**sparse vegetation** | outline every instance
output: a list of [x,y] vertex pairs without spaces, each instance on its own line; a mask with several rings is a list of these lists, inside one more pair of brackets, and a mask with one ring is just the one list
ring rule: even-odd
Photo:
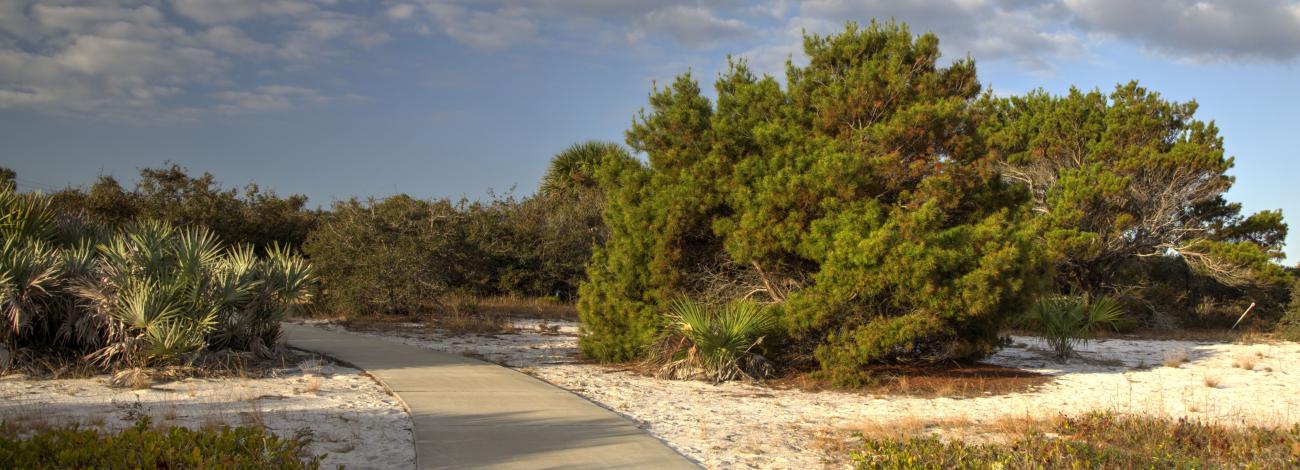
[[1007,443],[972,444],[929,436],[914,436],[902,438],[869,439],[851,455],[858,469],[940,468],[966,469],[1121,468],[1292,468],[1300,457],[1300,426],[1284,429],[1248,427],[1240,429],[1183,419],[1171,420],[1162,418],[1094,413],[1072,418],[1066,417],[1035,425],[1022,425]]
[[1163,363],[1164,367],[1177,368],[1183,364],[1189,362],[1189,356],[1186,350],[1176,350],[1178,351],[1167,352],[1164,357]]

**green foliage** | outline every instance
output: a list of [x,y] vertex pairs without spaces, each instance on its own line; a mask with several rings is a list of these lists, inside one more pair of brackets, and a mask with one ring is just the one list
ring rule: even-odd
[[117,230],[105,230],[50,210],[48,199],[35,195],[17,195],[7,190],[0,192],[0,231],[5,237],[0,249],[0,309],[7,320],[0,336],[9,350],[24,353],[84,354],[101,366],[148,366],[173,363],[208,349],[238,349],[268,355],[278,342],[281,321],[311,298],[310,286],[314,281],[309,264],[286,249],[271,245],[265,257],[257,257],[250,245],[224,247],[215,234],[201,227],[178,230],[163,222],[139,221]]
[[841,35],[806,37],[809,66],[788,68],[785,91],[773,77],[756,78],[742,62],[736,62],[716,80],[717,104],[713,106],[688,74],[651,94],[649,105],[628,130],[628,144],[649,157],[649,167],[629,164],[604,170],[599,181],[608,189],[605,219],[611,238],[593,257],[579,305],[584,333],[579,345],[584,354],[607,362],[636,358],[656,337],[664,307],[680,293],[721,299],[759,296],[770,302],[796,347],[792,356],[814,351],[821,366],[847,377],[871,362],[958,359],[990,352],[1003,321],[1027,305],[1045,268],[1025,206],[1027,192],[1000,180],[976,130],[980,122],[975,103],[980,87],[969,59],[940,67],[938,41],[933,35],[913,36],[903,25],[874,23],[861,29],[851,23]]
[[1051,346],[1056,358],[1063,360],[1073,356],[1075,346],[1089,340],[1095,331],[1101,328],[1119,328],[1125,319],[1125,313],[1122,305],[1114,299],[1109,297],[1092,298],[1062,295],[1050,295],[1038,299],[1033,305],[1018,321],[1019,325],[1037,333]]
[[69,188],[50,195],[56,207],[63,213],[83,216],[94,221],[114,226],[123,226],[137,218],[163,221],[175,226],[206,226],[223,240],[237,244],[251,244],[260,252],[276,244],[297,247],[304,241],[309,230],[316,224],[319,214],[306,208],[307,198],[301,195],[282,197],[251,183],[242,189],[225,189],[208,172],[196,177],[190,175],[185,168],[171,164],[165,167],[142,169],[135,190],[126,192],[112,176],[102,176],[87,192],[77,188]]
[[0,190],[7,188],[11,189],[11,190],[16,188],[16,172],[10,168],[4,167],[0,167]]
[[309,456],[310,432],[301,432],[291,438],[282,438],[259,427],[226,427],[198,430],[176,427],[161,429],[151,427],[147,418],[116,434],[103,434],[94,430],[71,428],[61,428],[39,431],[26,440],[0,434],[0,468],[42,469],[87,468],[108,469],[175,468],[198,469],[318,469],[323,456]]
[[1292,341],[1300,341],[1300,281],[1293,281],[1291,285],[1290,294],[1290,299],[1284,314],[1278,324],[1278,331],[1284,339]]
[[671,312],[666,316],[667,325],[652,354],[660,375],[675,379],[705,379],[716,383],[740,379],[756,380],[768,377],[775,371],[772,364],[759,353],[765,339],[777,329],[776,319],[761,305],[750,301],[734,301],[722,306],[710,306],[685,297],[674,300],[670,305]]
[[440,307],[441,297],[449,290],[481,277],[475,269],[489,261],[467,232],[471,228],[465,208],[445,200],[425,201],[399,194],[381,201],[371,200],[363,203],[355,199],[335,203],[328,217],[308,238],[303,248],[317,268],[325,290],[325,306],[335,311],[356,315],[381,314],[409,314],[432,311]]
[[319,269],[325,288],[326,308],[351,315],[394,314],[423,314],[448,311],[443,299],[448,293],[574,298],[594,245],[602,243],[608,235],[601,217],[605,195],[593,181],[604,167],[633,164],[637,161],[616,144],[589,142],[574,146],[555,156],[539,194],[520,200],[494,195],[485,202],[422,200],[403,195],[365,201],[352,200],[336,203],[318,228],[312,231],[303,248]]
[[575,144],[555,155],[551,161],[539,187],[539,193],[553,196],[574,194],[581,191],[598,190],[596,174],[607,159],[626,160],[632,158],[624,148],[616,143],[595,141],[589,141]]
[[1175,469],[1236,468],[1294,468],[1300,459],[1300,425],[1289,429],[1233,428],[1182,419],[1176,421],[1152,417],[1122,416],[1095,413],[1076,418],[1061,418],[1051,425],[1049,434],[1033,429],[1005,444],[970,444],[958,441],[945,441],[933,436],[868,441],[850,456],[858,469],[908,469],[925,468],[982,469],[1162,468]]
[[[1287,229],[1279,211],[1265,211],[1243,218],[1240,204],[1229,203],[1222,197],[1234,181],[1226,172],[1233,167],[1233,158],[1226,156],[1217,125],[1194,119],[1198,104],[1171,102],[1133,82],[1116,86],[1110,94],[1073,89],[1065,96],[1053,96],[1041,91],[1004,99],[988,97],[982,102],[990,116],[981,130],[999,157],[1005,177],[1028,188],[1043,227],[1043,238],[1054,259],[1060,289],[1095,294],[1138,291],[1145,287],[1175,284],[1188,293],[1175,307],[1186,311],[1209,298],[1217,299],[1245,296],[1269,305],[1275,295],[1265,291],[1284,285],[1281,269],[1272,261],[1279,260]],[[1180,261],[1180,270],[1170,270],[1161,257]],[[1186,282],[1191,277],[1203,277],[1213,282]],[[1152,302],[1152,311],[1172,307]]]

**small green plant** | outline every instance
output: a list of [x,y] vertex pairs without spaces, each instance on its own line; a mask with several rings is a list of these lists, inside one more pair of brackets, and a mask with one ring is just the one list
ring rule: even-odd
[[1074,355],[1076,346],[1089,340],[1099,328],[1118,328],[1124,320],[1124,311],[1120,302],[1108,297],[1101,297],[1090,300],[1083,297],[1060,295],[1041,297],[1032,306],[1019,320],[1020,326],[1040,334],[1051,347],[1055,356],[1059,359],[1064,360]]
[[115,435],[74,427],[43,430],[25,439],[9,435],[0,435],[0,468],[46,469],[79,468],[116,469],[156,468],[215,469],[318,469],[323,456],[311,456],[307,448],[311,441],[310,433],[302,430],[292,438],[282,438],[259,427],[221,427],[198,430],[176,427],[161,429],[150,426],[150,421],[146,416],[131,427]]
[[684,297],[671,302],[664,333],[656,344],[652,359],[661,376],[676,379],[705,379],[716,383],[739,379],[758,380],[769,376],[775,371],[770,362],[758,351],[764,339],[776,329],[776,320],[762,305],[749,301],[736,301],[720,306],[712,306]]

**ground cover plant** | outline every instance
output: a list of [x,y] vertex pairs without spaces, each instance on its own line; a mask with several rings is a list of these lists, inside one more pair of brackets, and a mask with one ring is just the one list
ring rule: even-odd
[[88,468],[111,469],[170,468],[202,469],[315,469],[320,467],[321,456],[308,455],[307,447],[312,439],[309,432],[301,432],[291,438],[282,438],[259,427],[216,427],[194,430],[181,427],[162,428],[154,426],[146,416],[132,427],[115,434],[107,434],[91,429],[81,429],[74,427],[39,430],[24,438],[10,433],[0,435],[0,467],[34,469]]
[[1063,417],[1047,422],[1024,426],[1005,442],[977,444],[928,436],[875,439],[867,439],[860,449],[851,454],[857,469],[953,468],[957,469],[1160,468],[1196,469],[1217,468],[1293,468],[1300,463],[1300,426],[1282,429],[1252,427],[1236,428],[1184,419],[1174,420],[1156,417],[1095,413],[1076,417]]

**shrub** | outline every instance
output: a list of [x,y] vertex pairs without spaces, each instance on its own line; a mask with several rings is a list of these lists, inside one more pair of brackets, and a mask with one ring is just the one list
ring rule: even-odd
[[381,200],[359,201],[355,199],[335,203],[328,217],[308,238],[303,248],[317,268],[325,290],[324,301],[327,308],[350,315],[427,313],[440,309],[443,296],[455,286],[463,286],[478,275],[472,270],[492,261],[477,248],[468,234],[465,211],[447,200],[425,201],[401,195]]
[[58,428],[41,431],[26,439],[0,435],[0,467],[34,469],[85,468],[112,469],[163,468],[208,469],[318,469],[323,456],[309,456],[310,433],[301,432],[292,438],[282,438],[259,427],[223,427],[199,430],[177,427],[158,429],[151,427],[146,417],[131,427],[114,435],[76,428]]
[[1177,421],[1152,417],[1120,416],[1096,413],[1074,418],[1060,418],[1049,426],[1050,434],[1031,429],[1007,444],[969,444],[958,441],[945,441],[933,436],[902,439],[868,440],[861,449],[851,454],[858,469],[950,468],[955,469],[1125,468],[1293,468],[1300,455],[1300,425],[1287,429],[1245,428],[1239,429],[1181,419]]
[[608,236],[600,215],[606,200],[603,190],[593,181],[604,167],[636,161],[617,144],[590,142],[574,146],[556,155],[537,195],[522,199],[495,196],[480,202],[416,199],[403,194],[379,200],[339,202],[309,237],[303,248],[318,266],[325,285],[327,307],[350,315],[389,314],[423,314],[448,311],[445,297],[450,293],[484,296],[502,295],[572,299],[575,295],[594,247]]
[[269,356],[279,337],[281,320],[310,299],[311,268],[302,258],[278,246],[270,246],[265,257],[257,257],[250,245],[225,248],[215,235],[201,227],[178,230],[166,223],[142,221],[111,232],[49,210],[47,199],[34,195],[19,195],[0,190],[0,231],[6,236],[0,250],[0,306],[7,320],[1,336],[7,349],[17,354],[84,354],[99,365],[139,367],[174,363],[207,349],[239,349]]
[[1004,322],[1027,306],[1047,268],[1026,211],[1027,191],[1001,181],[979,135],[975,101],[980,91],[972,61],[962,60],[940,67],[938,41],[933,35],[913,36],[903,25],[874,23],[861,29],[851,23],[840,35],[805,37],[808,66],[788,68],[785,89],[773,77],[755,77],[741,60],[718,78],[716,105],[708,100],[688,73],[651,94],[648,109],[636,118],[626,137],[631,148],[647,154],[650,166],[629,163],[602,170],[601,185],[607,189],[605,220],[611,238],[594,253],[579,303],[583,332],[579,345],[583,354],[607,362],[639,357],[657,337],[665,307],[679,294],[737,298],[758,295],[775,304],[773,311],[788,334],[796,356],[814,354],[821,367],[849,381],[868,363],[970,358],[991,352]]
[[775,319],[762,305],[749,301],[735,301],[719,307],[703,304],[684,297],[670,303],[671,312],[666,317],[665,333],[658,341],[654,351],[652,363],[657,366],[660,375],[675,379],[705,379],[716,383],[739,379],[758,380],[769,376],[775,371],[772,365],[760,352],[766,337],[774,332],[777,326]]
[[1019,325],[1040,334],[1049,345],[1058,359],[1064,360],[1074,355],[1074,347],[1090,339],[1093,333],[1100,328],[1119,328],[1125,317],[1124,309],[1120,303],[1109,297],[1102,297],[1089,300],[1083,297],[1060,295],[1053,295],[1040,298],[1025,313],[1019,320]]
[[1292,284],[1289,303],[1280,321],[1279,321],[1277,330],[1283,338],[1291,341],[1300,341],[1300,281],[1294,281]]
[[206,226],[223,240],[235,244],[250,244],[260,253],[274,245],[298,248],[319,218],[319,212],[306,209],[307,197],[300,195],[280,196],[251,183],[242,188],[225,188],[209,173],[193,176],[184,168],[173,163],[163,167],[141,169],[135,189],[125,189],[112,176],[103,176],[87,190],[68,188],[50,195],[56,207],[65,214],[82,216],[97,222],[116,227],[125,225],[136,219],[158,220],[176,226]]

